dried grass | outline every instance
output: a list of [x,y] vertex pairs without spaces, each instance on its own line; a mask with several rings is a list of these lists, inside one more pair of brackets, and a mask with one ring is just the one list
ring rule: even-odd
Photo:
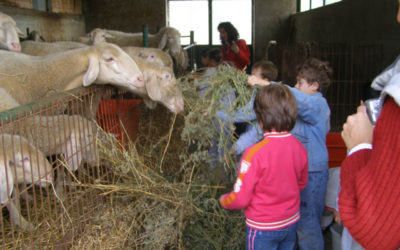
[[[61,221],[55,221],[47,228],[47,232],[58,232],[59,236],[53,236],[48,243],[52,247],[63,246],[72,249],[243,249],[245,228],[243,216],[240,211],[229,211],[220,207],[218,200],[220,195],[231,188],[236,164],[235,158],[228,163],[222,160],[214,172],[210,171],[208,149],[212,138],[218,138],[221,147],[226,147],[226,143],[234,137],[233,124],[229,138],[225,138],[217,133],[213,125],[215,118],[215,112],[221,108],[219,101],[227,88],[233,88],[239,96],[227,111],[229,112],[249,102],[252,91],[245,86],[246,74],[231,68],[221,67],[216,74],[207,80],[212,84],[204,97],[200,99],[196,92],[196,87],[200,84],[199,80],[189,76],[181,77],[179,82],[185,98],[185,114],[173,115],[160,105],[154,110],[149,110],[143,107],[141,113],[139,131],[136,142],[129,145],[125,151],[112,136],[97,141],[100,157],[104,158],[107,166],[104,171],[108,173],[107,178],[95,178],[85,183],[76,178],[74,184],[79,192],[89,192],[100,197],[95,204],[90,204],[90,199],[83,199],[83,206],[93,210],[84,216],[77,214],[72,210],[59,211],[62,215]],[[68,194],[74,196],[74,191]],[[45,232],[46,228],[41,228]]]

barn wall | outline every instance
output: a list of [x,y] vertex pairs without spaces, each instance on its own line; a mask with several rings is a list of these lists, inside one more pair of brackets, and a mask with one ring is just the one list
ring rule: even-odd
[[294,15],[292,25],[292,34],[295,41],[310,41],[325,42],[348,43],[359,43],[382,44],[384,49],[383,58],[384,66],[393,61],[396,56],[400,53],[400,46],[399,42],[400,36],[400,24],[396,24],[396,15],[398,4],[398,0],[343,0],[342,2]]
[[[72,40],[77,37],[81,36],[85,34],[85,24],[83,16],[79,14],[51,13],[44,11],[33,10],[31,6],[30,7],[26,4],[27,0],[22,1],[18,1],[18,5],[8,3],[0,3],[0,11],[12,17],[16,21],[18,28],[25,33],[28,27],[30,31],[34,30],[38,31],[44,37],[46,41],[51,41]],[[58,5],[57,11],[62,12],[74,11],[74,0],[70,0],[70,4]],[[64,11],[60,6],[70,7]],[[53,4],[58,3],[55,0]]]
[[141,32],[144,24],[148,24],[149,33],[156,33],[157,29],[158,28],[166,26],[166,14],[167,12],[166,7],[167,5],[166,0],[115,0],[111,1],[107,0],[86,0],[84,6],[84,12],[86,24],[86,30],[87,32],[97,27],[118,30],[128,32]]
[[289,36],[290,38],[289,21],[290,15],[296,12],[296,0],[254,0],[253,13],[254,13],[253,20],[253,45],[254,51],[253,60],[256,61],[264,58],[267,48],[269,40],[275,40],[279,42],[287,42]]

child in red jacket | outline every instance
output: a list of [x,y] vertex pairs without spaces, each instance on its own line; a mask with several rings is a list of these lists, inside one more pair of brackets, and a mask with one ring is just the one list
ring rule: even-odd
[[285,86],[277,83],[264,87],[257,92],[254,104],[254,109],[258,122],[264,133],[264,139],[258,143],[246,149],[241,160],[237,179],[232,192],[221,196],[220,203],[226,209],[245,209],[245,213],[247,229],[246,234],[246,249],[293,249],[296,242],[296,231],[297,223],[300,217],[299,211],[300,203],[300,191],[307,185],[308,175],[307,153],[302,143],[288,132],[294,127],[297,115],[297,104],[292,92]]

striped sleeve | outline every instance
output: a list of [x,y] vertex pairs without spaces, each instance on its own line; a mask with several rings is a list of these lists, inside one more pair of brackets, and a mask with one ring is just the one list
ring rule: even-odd
[[255,154],[270,141],[268,140],[264,140],[259,143],[253,146],[246,150],[241,160],[238,175],[232,192],[228,194],[223,195],[220,202],[223,207],[229,209],[240,209],[244,208],[248,206],[252,198],[254,188],[258,181],[258,166],[254,163],[253,159]]

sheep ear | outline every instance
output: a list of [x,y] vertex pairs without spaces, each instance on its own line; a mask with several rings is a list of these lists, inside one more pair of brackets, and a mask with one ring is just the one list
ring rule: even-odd
[[[3,204],[7,201],[9,197],[11,197],[12,192],[14,183],[14,179],[12,175],[11,169],[8,166],[5,161],[0,161],[0,203]],[[6,175],[7,172],[7,177]]]
[[188,58],[185,50],[182,49],[179,54],[178,61],[178,66],[179,64],[182,68],[186,69],[188,65],[188,61],[187,58]]
[[23,38],[27,38],[27,35],[22,32],[16,25],[15,28],[15,29],[19,37]]
[[67,141],[66,146],[65,158],[66,158],[68,166],[70,167],[72,171],[76,171],[78,168],[81,162],[82,158],[81,150],[79,150],[79,144],[78,146],[79,140],[77,140],[77,139],[79,135],[77,133],[73,132],[72,132],[69,140]]
[[153,75],[150,80],[146,82],[146,89],[149,96],[151,100],[155,100],[157,101],[161,99],[161,91],[159,85],[157,84],[157,80]]
[[157,105],[157,103],[153,101],[146,97],[144,97],[143,100],[146,106],[150,109],[155,109]]
[[89,65],[88,69],[83,78],[83,86],[87,87],[88,86],[92,84],[97,78],[99,74],[99,67],[100,67],[99,63],[99,59],[95,56],[90,56],[89,59]]
[[168,34],[165,32],[162,36],[162,37],[159,44],[158,48],[162,50],[166,47],[168,38]]

